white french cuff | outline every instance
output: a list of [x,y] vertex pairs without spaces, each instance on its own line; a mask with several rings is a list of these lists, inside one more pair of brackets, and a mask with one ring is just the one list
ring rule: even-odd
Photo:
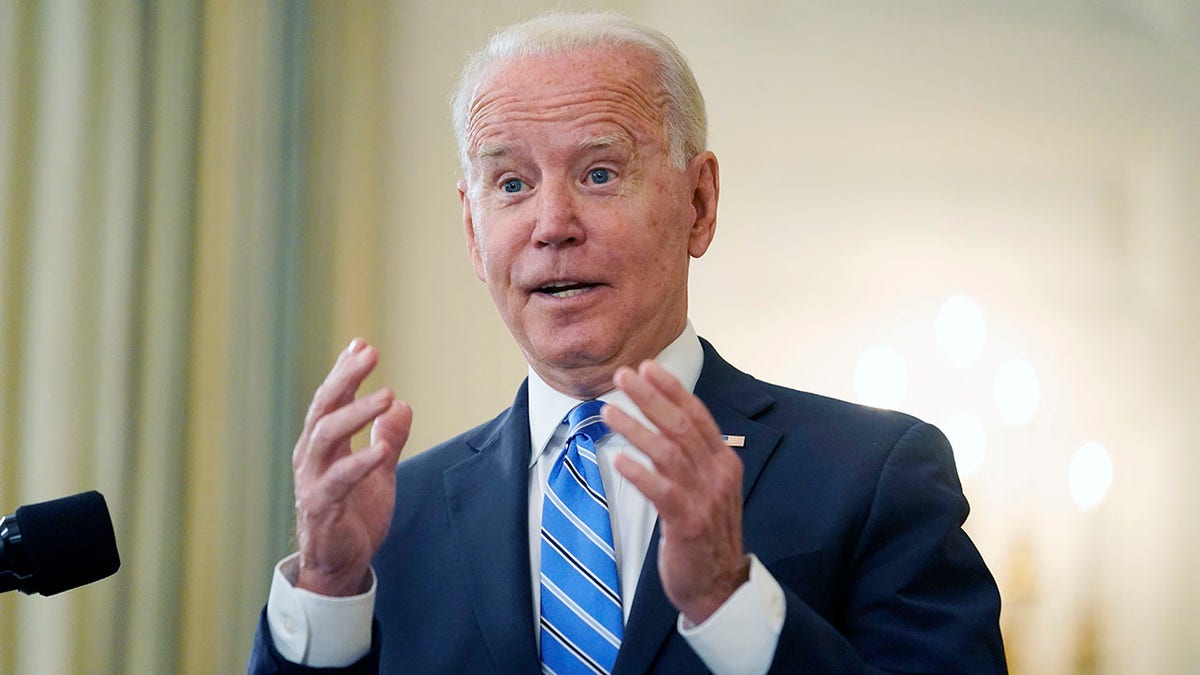
[[269,629],[277,650],[287,661],[313,667],[345,667],[354,663],[370,652],[372,623],[376,586],[376,580],[373,569],[370,589],[363,594],[345,597],[323,596],[294,586],[299,553],[284,558],[275,568],[267,605],[267,618]]
[[786,602],[781,586],[752,553],[749,579],[720,607],[700,625],[694,625],[680,613],[677,622],[677,629],[709,669],[717,675],[734,674],[766,673],[770,668],[783,624]]

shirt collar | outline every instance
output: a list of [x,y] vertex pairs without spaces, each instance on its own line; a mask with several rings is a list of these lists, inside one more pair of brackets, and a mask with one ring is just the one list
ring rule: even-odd
[[[580,400],[557,391],[544,382],[530,366],[528,372],[529,422],[531,445],[530,467],[535,464],[567,414]],[[688,321],[680,335],[655,357],[656,361],[679,380],[688,391],[693,391],[703,365],[703,351],[692,324]],[[617,406],[643,423],[653,427],[623,392],[613,390],[600,396],[600,400]]]

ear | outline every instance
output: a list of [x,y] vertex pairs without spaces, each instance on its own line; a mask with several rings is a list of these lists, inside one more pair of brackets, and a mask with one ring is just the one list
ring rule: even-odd
[[462,217],[467,251],[477,277],[486,284],[486,278],[475,232],[471,207],[471,201],[465,179],[460,179],[457,184],[458,193],[462,210]]
[[692,203],[694,218],[689,234],[688,251],[693,258],[699,258],[706,252],[715,234],[717,205],[719,196],[719,167],[715,154],[710,151],[705,151],[692,158],[688,167],[688,175],[692,180],[693,189],[692,196]]

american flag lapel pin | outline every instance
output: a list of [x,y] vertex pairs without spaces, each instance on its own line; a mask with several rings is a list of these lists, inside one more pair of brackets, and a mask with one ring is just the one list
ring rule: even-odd
[[745,443],[745,437],[738,435],[723,435],[722,438],[724,444],[730,447],[738,447],[736,448],[744,447]]

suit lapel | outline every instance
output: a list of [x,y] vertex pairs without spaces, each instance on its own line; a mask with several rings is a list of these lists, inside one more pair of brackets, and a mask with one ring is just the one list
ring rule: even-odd
[[[782,437],[781,432],[751,419],[773,406],[774,400],[758,381],[732,367],[719,356],[707,341],[701,340],[704,351],[704,365],[695,393],[709,409],[722,433],[745,436],[745,446],[737,449],[743,462],[743,500],[748,498],[764,465]],[[616,664],[613,673],[647,673],[663,644],[673,633],[678,612],[665,595],[657,569],[659,531],[657,523],[650,542]]]
[[528,521],[528,465],[530,453],[526,386],[522,386],[512,407],[504,416],[468,441],[478,451],[475,455],[444,471],[444,483],[451,529],[457,541],[472,591],[474,612],[493,662],[502,672],[537,672],[540,668],[535,639],[531,626],[533,612],[531,599]]

